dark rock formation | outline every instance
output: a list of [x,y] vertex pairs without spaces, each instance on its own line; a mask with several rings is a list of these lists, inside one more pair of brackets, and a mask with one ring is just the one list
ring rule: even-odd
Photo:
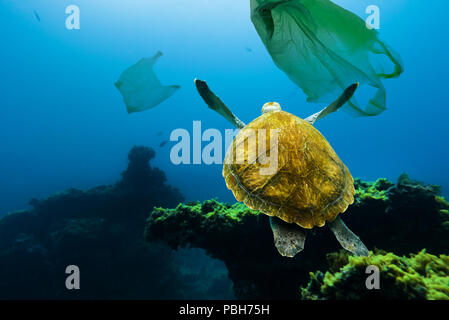
[[[441,290],[440,283],[446,279],[447,268],[442,268],[448,257],[435,255],[449,253],[449,203],[440,195],[438,187],[410,180],[406,175],[402,175],[396,185],[382,178],[372,183],[355,180],[356,196],[355,202],[341,217],[375,254],[370,260],[348,258],[328,228],[316,228],[309,231],[304,251],[292,259],[281,257],[274,247],[268,217],[241,204],[228,205],[212,200],[183,204],[180,192],[167,185],[164,173],[148,164],[155,154],[150,148],[134,147],[129,154],[129,165],[117,184],[101,186],[84,191],[71,189],[43,200],[31,200],[32,209],[8,214],[0,219],[0,299],[72,299],[76,298],[129,299],[231,298],[228,275],[232,281],[235,296],[239,298],[287,299],[337,299],[344,297],[364,298],[368,297],[359,284],[365,265],[378,260],[388,288],[402,297],[421,298],[436,298],[449,296],[448,292]],[[79,266],[81,273],[81,291],[70,291],[65,288],[65,267],[73,264]],[[407,277],[411,274],[415,276],[408,289],[399,288],[394,280],[398,274]],[[402,259],[400,255],[420,252],[424,248],[428,252]],[[216,260],[205,258],[202,250]],[[179,250],[193,247],[199,250]]]
[[[86,191],[71,189],[43,200],[34,199],[30,202],[33,209],[9,214],[0,219],[0,299],[93,298],[152,298],[156,299],[187,298],[177,294],[182,280],[173,261],[173,252],[164,246],[154,243],[150,244],[143,241],[143,235],[145,219],[154,206],[174,207],[184,199],[179,191],[166,184],[166,179],[163,172],[150,166],[149,162],[155,155],[154,150],[144,147],[134,147],[129,154],[129,164],[120,181],[116,184],[96,187]],[[79,266],[81,275],[81,291],[70,291],[65,288],[65,267],[72,264]]]
[[[325,271],[328,267],[325,254],[340,251],[340,246],[328,228],[316,228],[309,232],[304,251],[292,259],[281,257],[274,247],[268,217],[239,204],[231,205],[219,203],[213,199],[202,203],[179,204],[175,209],[155,208],[147,221],[146,232],[146,241],[163,240],[173,248],[191,246],[205,249],[208,254],[224,261],[229,271],[229,275],[234,284],[235,295],[240,299],[259,298],[265,299],[300,298],[300,286],[307,284],[310,272],[317,270]],[[416,253],[425,248],[432,253],[449,253],[449,205],[442,197],[438,196],[439,188],[410,180],[406,175],[402,175],[396,185],[383,178],[371,183],[356,180],[356,201],[341,216],[354,232],[359,235],[369,249],[380,248],[397,254]]]

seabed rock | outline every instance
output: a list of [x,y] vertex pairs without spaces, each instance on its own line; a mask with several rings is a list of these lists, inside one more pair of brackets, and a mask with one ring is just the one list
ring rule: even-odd
[[[347,300],[372,299],[407,300],[411,299],[420,300],[426,299],[431,300],[449,300],[449,256],[445,255],[436,256],[429,254],[423,250],[417,254],[412,254],[408,257],[400,257],[390,252],[380,251],[367,257],[350,256],[344,252],[328,254],[330,269],[335,271],[328,271],[324,274],[320,271],[310,274],[310,280],[308,285],[301,289],[302,298],[306,300]],[[367,271],[368,266],[376,266],[379,273],[378,280],[372,280],[378,282],[377,288],[366,289]]]
[[[268,217],[241,204],[228,205],[214,200],[208,200],[202,203],[197,202],[182,204],[173,209],[155,208],[147,220],[145,236],[147,241],[162,240],[174,249],[181,247],[203,248],[211,257],[223,260],[229,271],[229,277],[233,282],[236,297],[242,299],[294,299],[308,296],[300,288],[309,282],[311,271],[326,272],[329,266],[326,258],[327,254],[338,252],[340,247],[328,228],[316,228],[309,232],[304,251],[292,259],[280,256],[274,246]],[[356,191],[355,203],[341,216],[348,225],[364,242],[370,250],[380,249],[399,255],[419,252],[425,248],[428,253],[439,254],[449,253],[449,205],[443,197],[439,196],[439,187],[410,180],[404,173],[395,184],[385,179],[380,179],[374,182],[355,181]],[[425,298],[443,297],[445,293],[423,295],[407,292],[408,298]],[[427,260],[446,261],[446,257],[437,258],[420,252],[419,259],[424,255]],[[428,274],[418,274],[423,282],[428,283]],[[353,294],[354,298],[364,296]],[[340,298],[334,294],[331,298]]]
[[[156,155],[152,149],[144,147],[134,147],[129,154],[129,164],[120,181],[116,184],[96,187],[85,191],[72,189],[51,196],[43,200],[31,200],[32,209],[8,214],[0,218],[0,299],[68,299],[151,298],[155,299],[184,298],[174,295],[183,279],[178,278],[177,266],[172,263],[173,254],[163,246],[145,243],[143,237],[145,219],[154,206],[174,207],[184,199],[179,191],[167,185],[165,176],[163,172],[150,166],[149,161]],[[65,268],[73,264],[79,266],[81,273],[81,290],[69,291],[64,286],[66,277]]]
[[[287,299],[362,299],[366,298],[387,299],[444,299],[448,298],[449,204],[441,195],[438,187],[413,181],[403,174],[395,184],[383,178],[373,182],[355,181],[356,191],[355,201],[341,217],[374,253],[368,258],[354,257],[343,251],[327,227],[309,230],[304,250],[293,259],[280,256],[274,245],[268,217],[239,203],[231,205],[212,200],[203,202],[181,203],[183,198],[179,191],[167,185],[164,173],[148,164],[155,155],[151,148],[135,147],[129,153],[129,165],[116,184],[96,187],[86,191],[71,189],[44,199],[31,201],[32,209],[11,213],[0,218],[0,299],[190,299],[194,298]],[[368,291],[365,286],[366,266],[370,264],[378,264],[382,291]],[[65,267],[76,264],[81,271],[81,290],[66,290],[65,285]],[[234,293],[229,292],[231,279]],[[203,256],[203,250],[213,259]]]

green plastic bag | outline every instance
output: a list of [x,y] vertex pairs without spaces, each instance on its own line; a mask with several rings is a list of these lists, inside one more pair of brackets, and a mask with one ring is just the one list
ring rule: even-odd
[[303,89],[310,102],[331,102],[347,87],[353,83],[359,82],[361,86],[366,85],[373,87],[374,92],[365,106],[360,106],[355,97],[350,100],[344,108],[357,116],[376,116],[385,110],[386,92],[381,79],[397,77],[403,72],[403,68],[400,57],[389,47],[378,39],[378,32],[373,29],[368,29],[365,22],[356,15],[342,8],[328,0],[251,0],[251,19],[258,33],[277,66],[286,73],[293,82]]

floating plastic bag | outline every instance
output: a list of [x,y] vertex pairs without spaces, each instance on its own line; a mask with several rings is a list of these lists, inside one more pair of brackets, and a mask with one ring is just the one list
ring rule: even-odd
[[400,58],[395,52],[384,43],[378,39],[378,32],[373,29],[368,29],[365,22],[356,15],[340,7],[328,0],[251,0],[251,19],[258,33],[277,66],[286,73],[293,82],[303,89],[310,102],[329,102],[333,100],[347,87],[353,83],[359,82],[361,86],[366,85],[373,87],[374,92],[365,106],[360,106],[353,97],[344,108],[356,116],[371,116],[379,114],[385,110],[386,91],[380,79],[397,77],[402,73],[403,69]]
[[115,85],[122,95],[127,108],[128,113],[139,112],[152,108],[156,106],[174,94],[180,87],[179,85],[164,86],[160,83],[153,70],[153,66],[162,53],[158,52],[156,55],[150,58],[144,58],[134,65],[124,71]]

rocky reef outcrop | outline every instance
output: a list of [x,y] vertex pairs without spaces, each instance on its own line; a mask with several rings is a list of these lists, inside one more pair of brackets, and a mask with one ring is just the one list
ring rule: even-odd
[[[423,250],[418,253],[400,257],[390,252],[380,251],[373,253],[368,257],[361,257],[351,256],[344,252],[333,253],[328,255],[330,270],[325,273],[318,271],[311,273],[308,285],[301,290],[302,298],[306,300],[357,300],[361,299],[418,300],[449,300],[449,256],[445,255],[436,256],[428,253]],[[366,286],[367,275],[372,273],[369,266],[376,266],[379,276],[377,289],[371,285],[369,290]]]
[[[449,204],[441,195],[438,187],[411,180],[407,175],[401,175],[395,184],[383,178],[373,182],[355,180],[356,194],[355,201],[341,217],[372,251],[371,257],[355,257],[342,250],[331,232],[326,227],[309,230],[305,249],[293,259],[281,257],[274,246],[268,217],[241,204],[227,204],[214,200],[186,203],[178,190],[168,185],[164,173],[149,164],[155,153],[151,148],[135,147],[128,154],[129,164],[117,183],[84,190],[71,189],[42,200],[31,199],[32,209],[11,213],[0,218],[0,299],[181,299],[188,298],[293,299],[447,299],[449,295]],[[65,285],[65,267],[76,264],[81,270],[81,290],[66,290]],[[377,265],[381,273],[381,290],[367,290],[364,285],[366,277],[365,268],[371,264]],[[213,259],[205,257],[204,251]]]
[[[120,180],[115,184],[96,187],[86,191],[71,189],[42,200],[31,199],[32,209],[8,214],[0,218],[0,299],[57,299],[90,298],[105,299],[117,298],[126,299],[162,299],[189,298],[199,288],[200,276],[181,270],[177,258],[167,246],[155,243],[146,243],[143,238],[145,219],[155,206],[174,207],[183,200],[181,193],[167,184],[165,174],[149,164],[156,152],[146,147],[135,147],[128,153],[129,163]],[[65,267],[74,264],[80,268],[81,278],[81,290],[68,291],[65,287]],[[223,283],[220,278],[214,285]],[[205,294],[209,288],[201,288]],[[222,278],[228,281],[225,273]]]
[[[335,295],[321,296],[315,292],[307,293],[308,287],[316,289],[318,282],[324,279],[324,272],[335,267],[329,266],[327,256],[333,255],[340,250],[339,244],[327,227],[314,229],[308,233],[305,249],[293,259],[285,258],[279,255],[274,246],[268,217],[241,204],[228,205],[212,199],[201,203],[197,202],[182,204],[173,209],[155,208],[147,220],[145,235],[147,241],[161,240],[169,244],[172,248],[187,247],[203,248],[210,256],[224,261],[229,271],[229,276],[233,282],[236,296],[242,299],[260,298],[265,299],[294,299],[310,297],[339,298]],[[439,254],[449,253],[449,205],[443,197],[439,196],[439,187],[410,180],[404,173],[395,184],[383,178],[373,182],[355,181],[356,193],[355,203],[341,216],[354,232],[356,232],[371,250],[381,249],[395,255],[418,253],[419,260],[425,253],[419,253],[423,248],[427,250],[426,259],[435,260],[435,265],[440,265],[439,259],[446,261],[446,257],[437,258],[430,253]],[[327,281],[326,286],[338,288],[339,281]],[[428,274],[417,273],[416,277],[423,276],[421,280],[427,283]],[[341,267],[354,260],[346,255]],[[424,297],[417,294],[412,294],[405,289],[410,298]],[[310,281],[310,272],[317,270],[323,275],[313,274]],[[438,296],[441,293],[435,293],[427,298]],[[414,265],[415,260],[405,260]],[[364,296],[353,294],[353,298]],[[376,255],[371,258],[382,260]]]

